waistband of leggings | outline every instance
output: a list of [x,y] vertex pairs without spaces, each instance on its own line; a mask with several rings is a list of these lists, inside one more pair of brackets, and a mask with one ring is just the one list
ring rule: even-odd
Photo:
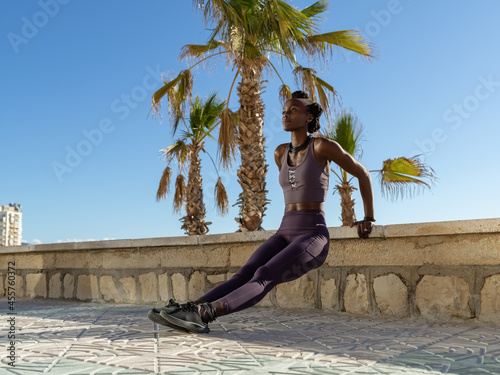
[[321,210],[300,210],[298,211],[291,211],[285,212],[281,222],[281,227],[286,226],[290,226],[295,228],[306,227],[315,227],[319,223],[326,223],[325,213]]
[[319,214],[323,216],[325,216],[325,214],[323,210],[319,210],[314,209],[316,210],[302,210],[288,211],[284,213],[284,217],[290,216],[309,215],[314,215]]

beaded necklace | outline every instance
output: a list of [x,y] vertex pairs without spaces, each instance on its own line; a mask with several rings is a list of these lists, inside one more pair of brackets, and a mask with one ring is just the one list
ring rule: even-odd
[[309,134],[305,142],[302,144],[298,146],[294,147],[290,141],[289,147],[289,151],[292,152],[297,152],[305,148],[308,144],[311,138],[311,137]]

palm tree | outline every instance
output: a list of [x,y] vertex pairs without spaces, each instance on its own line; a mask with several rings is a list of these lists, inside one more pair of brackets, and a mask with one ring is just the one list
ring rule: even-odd
[[[157,193],[157,201],[165,198],[169,191],[170,180],[172,175],[172,170],[170,166],[173,160],[177,160],[179,167],[179,173],[175,181],[174,210],[179,213],[184,206],[186,210],[186,215],[180,219],[184,224],[180,227],[189,235],[201,235],[207,233],[210,222],[205,222],[206,209],[203,200],[200,151],[206,152],[204,148],[204,140],[208,137],[213,138],[211,133],[219,124],[218,117],[226,103],[219,99],[216,94],[210,94],[208,98],[204,103],[197,95],[192,103],[188,124],[182,117],[182,112],[178,112],[173,129],[176,133],[178,124],[181,119],[186,126],[186,130],[182,131],[181,137],[172,145],[159,151],[166,157],[167,165],[162,175]],[[223,215],[228,212],[228,197],[220,177],[218,177],[215,188],[216,203],[219,213]],[[187,167],[188,171],[187,185],[185,181],[184,172]]]
[[[406,195],[412,195],[422,189],[431,189],[430,183],[434,182],[436,178],[432,168],[419,160],[418,156],[408,158],[402,157],[385,160],[381,170],[369,171],[378,173],[381,183],[382,196],[389,196],[395,199],[402,198]],[[362,153],[361,144],[363,140],[363,128],[357,116],[350,112],[344,111],[339,113],[333,122],[333,126],[329,126],[328,130],[319,133],[320,135],[336,142],[347,152],[356,158],[360,157]],[[354,199],[352,199],[352,192],[357,189],[351,185],[352,178],[346,171],[339,167],[338,174],[333,168],[332,171],[338,179],[337,183],[334,188],[341,197],[341,210],[342,226],[347,226],[356,220],[354,209]]]
[[[152,103],[152,109],[159,112],[161,99],[167,94],[171,112],[181,105],[170,96],[175,87],[183,93],[182,101],[189,98],[193,82],[191,72],[192,68],[211,59],[225,56],[227,63],[235,72],[224,111],[219,137],[219,144],[224,167],[229,168],[238,145],[241,157],[241,164],[237,174],[242,190],[238,200],[240,217],[236,219],[242,231],[261,229],[262,219],[268,202],[265,178],[268,166],[265,159],[265,138],[263,134],[264,106],[261,97],[263,85],[263,74],[275,72],[281,81],[280,97],[283,101],[291,96],[291,90],[284,82],[270,58],[275,56],[282,62],[288,62],[292,68],[298,85],[308,92],[311,98],[320,102],[327,114],[336,92],[332,86],[319,77],[314,69],[302,66],[296,59],[296,53],[301,52],[311,60],[317,58],[327,63],[335,47],[340,47],[369,58],[373,57],[371,48],[356,31],[346,30],[318,34],[320,16],[327,8],[326,0],[319,0],[300,11],[282,0],[193,0],[194,5],[203,11],[205,22],[214,24],[213,30],[206,44],[202,45],[189,44],[184,46],[180,56],[181,60],[194,59],[195,63],[154,93]],[[239,109],[234,112],[229,109],[229,103],[234,86],[238,78]]]

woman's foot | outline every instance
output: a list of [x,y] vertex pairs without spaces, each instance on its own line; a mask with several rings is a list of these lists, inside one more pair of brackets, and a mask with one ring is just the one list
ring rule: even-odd
[[211,330],[208,327],[208,323],[216,319],[215,310],[210,303],[204,303],[200,305],[197,305],[192,302],[188,302],[187,304],[174,311],[168,312],[165,310],[160,311],[160,316],[176,328],[196,333],[207,333]]
[[179,329],[179,327],[172,325],[168,320],[164,319],[161,315],[161,311],[165,311],[168,313],[173,312],[181,308],[181,305],[177,303],[174,299],[170,299],[168,305],[160,309],[154,308],[149,311],[147,317],[152,321],[158,324],[172,328],[177,329]]

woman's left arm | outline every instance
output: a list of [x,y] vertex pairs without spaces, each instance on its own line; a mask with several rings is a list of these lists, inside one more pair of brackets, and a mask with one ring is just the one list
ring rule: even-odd
[[315,149],[316,154],[323,160],[331,160],[344,170],[358,179],[360,193],[363,200],[365,217],[365,220],[355,222],[351,224],[351,227],[357,224],[358,230],[358,235],[362,238],[367,238],[371,231],[373,224],[374,216],[373,197],[373,193],[370,174],[366,168],[347,152],[336,142],[324,138],[320,138]]

